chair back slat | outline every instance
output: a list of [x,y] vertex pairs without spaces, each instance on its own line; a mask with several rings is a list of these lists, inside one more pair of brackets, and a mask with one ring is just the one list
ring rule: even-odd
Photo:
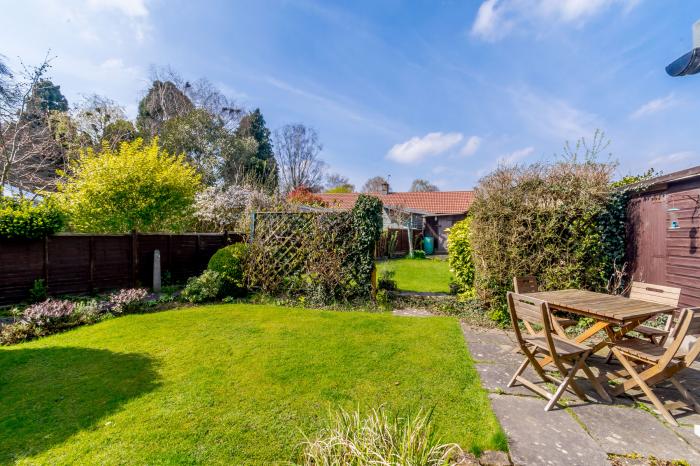
[[700,310],[688,309],[683,309],[681,312],[677,323],[670,333],[664,345],[666,351],[659,361],[658,365],[662,368],[666,367],[683,348],[683,344],[686,339],[691,323],[696,319],[700,318]]
[[642,282],[633,281],[630,291],[629,298],[641,300],[669,306],[678,306],[679,298],[680,300],[681,289],[662,285],[651,284]]
[[552,328],[551,315],[547,302],[515,293],[509,292],[507,296],[510,314],[512,323],[516,337],[522,349],[526,344],[519,327],[519,322],[522,321],[527,326],[530,324],[536,324],[543,327],[542,335],[546,338],[551,352],[554,352],[554,344],[552,338]]
[[692,316],[683,345],[687,347],[687,351],[684,360],[685,365],[689,366],[697,359],[700,354],[700,331],[698,330],[700,327],[700,307],[693,308],[686,310],[693,315]]
[[526,322],[543,326],[544,324],[541,309],[541,305],[543,301],[511,292],[513,300],[513,312],[516,320],[520,320]]
[[515,293],[519,294],[528,293],[533,293],[538,291],[538,285],[536,277],[532,276],[524,276],[520,277],[514,277],[513,279],[514,289]]

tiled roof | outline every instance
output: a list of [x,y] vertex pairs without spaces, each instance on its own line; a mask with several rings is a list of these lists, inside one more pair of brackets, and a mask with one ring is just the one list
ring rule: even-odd
[[[372,193],[367,194],[379,197],[386,206],[402,207],[433,214],[462,214],[467,212],[473,201],[474,195],[473,191],[444,191],[440,192],[393,192],[388,194]],[[322,193],[317,195],[330,205],[328,207],[346,210],[352,208],[360,193]]]

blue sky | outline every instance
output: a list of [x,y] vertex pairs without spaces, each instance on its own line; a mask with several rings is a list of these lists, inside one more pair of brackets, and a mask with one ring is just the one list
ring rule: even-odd
[[670,79],[664,72],[665,65],[691,48],[691,24],[700,17],[700,3],[678,0],[600,0],[374,1],[331,2],[311,1],[248,1],[82,0],[55,2],[44,0],[4,1],[0,51],[16,70],[19,56],[27,64],[39,63],[49,48],[55,57],[50,75],[73,104],[84,94],[100,93],[120,102],[132,116],[147,85],[150,66],[170,65],[190,80],[205,76],[246,108],[260,107],[271,129],[299,121],[317,129],[324,146],[322,156],[332,170],[349,176],[358,187],[372,175],[390,175],[395,190],[407,190],[412,179],[422,176],[444,189],[471,189],[481,176],[501,163],[524,163],[553,158],[566,141],[591,136],[598,127],[612,140],[608,150],[619,163],[618,175],[638,173],[652,167],[668,172],[699,164],[698,126],[700,76]]

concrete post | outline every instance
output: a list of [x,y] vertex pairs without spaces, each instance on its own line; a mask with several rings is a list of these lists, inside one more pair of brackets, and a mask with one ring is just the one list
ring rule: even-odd
[[161,291],[161,267],[160,252],[157,248],[154,252],[153,261],[153,292],[158,293]]

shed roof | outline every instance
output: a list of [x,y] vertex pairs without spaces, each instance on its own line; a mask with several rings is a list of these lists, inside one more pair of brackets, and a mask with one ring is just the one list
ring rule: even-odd
[[642,192],[660,189],[664,188],[668,184],[691,180],[691,179],[700,178],[700,165],[671,173],[635,183],[627,187],[640,187]]

